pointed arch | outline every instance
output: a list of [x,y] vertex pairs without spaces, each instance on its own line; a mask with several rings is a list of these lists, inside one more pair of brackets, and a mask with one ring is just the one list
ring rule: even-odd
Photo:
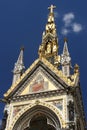
[[17,130],[18,126],[19,128],[19,130],[20,130],[22,125],[23,125],[23,123],[28,121],[29,122],[32,117],[36,114],[40,112],[45,115],[51,120],[52,120],[52,121],[54,124],[56,128],[62,128],[60,127],[64,126],[64,122],[63,118],[58,109],[54,106],[48,103],[44,102],[37,101],[33,103],[28,105],[29,106],[26,106],[20,111],[19,112],[14,118],[11,125],[10,126],[9,130]]

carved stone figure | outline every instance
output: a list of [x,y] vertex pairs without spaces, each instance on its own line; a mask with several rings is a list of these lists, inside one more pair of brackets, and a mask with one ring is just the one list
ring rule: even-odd
[[46,53],[49,54],[51,53],[51,43],[49,42],[48,41]]
[[69,115],[69,121],[74,121],[74,103],[71,101],[69,101],[68,109]]

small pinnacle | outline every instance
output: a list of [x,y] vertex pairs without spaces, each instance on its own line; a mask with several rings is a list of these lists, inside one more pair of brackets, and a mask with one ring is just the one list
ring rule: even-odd
[[67,38],[64,38],[64,43],[69,41],[68,40]]
[[75,68],[79,68],[79,65],[77,64],[75,64]]
[[74,69],[74,73],[79,73],[79,68],[78,64],[75,64]]
[[24,46],[23,46],[19,49],[22,50],[24,51]]

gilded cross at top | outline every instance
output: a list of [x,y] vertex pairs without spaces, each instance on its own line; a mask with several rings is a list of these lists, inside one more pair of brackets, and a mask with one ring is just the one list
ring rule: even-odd
[[53,9],[57,7],[53,5],[52,5],[49,7],[48,8],[50,11],[50,13],[53,13]]

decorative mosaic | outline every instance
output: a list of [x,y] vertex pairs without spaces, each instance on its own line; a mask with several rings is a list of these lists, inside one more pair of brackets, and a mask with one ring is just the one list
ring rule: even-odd
[[40,73],[35,80],[33,84],[30,85],[29,93],[30,92],[34,92],[47,90],[48,88],[48,82],[46,81],[44,81],[44,79],[42,75]]
[[61,100],[57,100],[59,101],[53,101],[53,105],[55,105],[61,112],[63,109],[63,101]]
[[[25,81],[19,89],[14,95],[15,96],[20,95],[20,94],[32,80],[37,73],[41,72],[42,74],[46,74],[45,75],[49,80],[49,81],[53,83],[55,87],[56,86],[58,88],[63,88],[63,86],[52,77],[51,76],[48,72],[46,72],[43,68],[39,66],[35,72]],[[44,81],[44,87],[40,86],[42,85],[38,86],[37,90],[38,89],[40,92],[42,88],[42,90],[45,89],[46,90],[48,86],[46,85],[48,85],[47,81]],[[34,90],[34,86],[32,90],[32,88],[33,84],[31,84],[29,91],[32,92],[34,91],[35,93],[36,87]],[[42,75],[39,75],[39,77],[37,77],[36,82],[37,82],[39,78],[43,78]]]
[[16,114],[25,106],[23,105],[19,106],[15,106],[13,110],[13,117],[17,115]]

